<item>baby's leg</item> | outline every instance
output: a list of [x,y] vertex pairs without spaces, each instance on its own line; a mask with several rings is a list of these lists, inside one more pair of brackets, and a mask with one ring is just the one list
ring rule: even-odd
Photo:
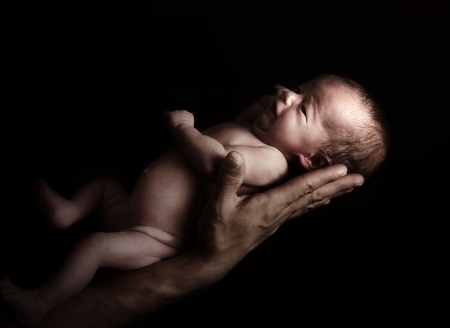
[[[30,189],[33,200],[53,227],[62,230],[66,229],[75,223],[84,219],[97,212],[102,216],[108,215],[108,219],[109,225],[117,225],[117,220],[122,217],[128,206],[128,195],[120,184],[114,178],[96,178],[84,186],[79,190],[69,199],[64,198],[55,191],[43,180],[39,179],[31,185]],[[111,231],[116,227],[111,227]]]
[[85,237],[77,243],[62,266],[51,279],[42,286],[32,290],[25,290],[11,283],[9,279],[5,278],[0,281],[0,292],[2,296],[12,307],[20,323],[26,327],[36,327],[46,312],[55,306],[65,301],[83,289],[91,280],[99,267],[105,267],[122,270],[136,269],[176,255],[178,251],[177,249],[166,245],[150,237],[146,234],[138,231],[123,231],[121,232],[109,233],[97,232]]

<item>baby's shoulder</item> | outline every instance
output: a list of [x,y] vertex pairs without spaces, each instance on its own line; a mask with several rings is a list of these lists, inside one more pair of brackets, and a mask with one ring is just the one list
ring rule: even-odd
[[259,159],[262,165],[274,168],[273,169],[277,168],[284,171],[288,169],[288,163],[285,156],[281,151],[274,147],[264,144],[253,148],[257,149]]
[[256,147],[264,145],[258,138],[254,135],[253,130],[251,125],[241,124],[234,122],[226,122],[214,126],[201,132],[219,141],[225,146],[230,146],[243,145]]
[[228,151],[237,151],[244,157],[246,168],[245,184],[257,187],[267,187],[280,182],[286,179],[289,173],[289,167],[286,159],[282,153],[276,148],[266,145],[257,146],[239,145],[234,146],[227,146],[224,148]]

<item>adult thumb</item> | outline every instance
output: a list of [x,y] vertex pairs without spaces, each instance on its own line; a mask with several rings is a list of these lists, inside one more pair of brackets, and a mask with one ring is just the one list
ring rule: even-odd
[[224,201],[231,197],[234,198],[237,191],[242,184],[244,180],[245,174],[245,162],[241,154],[234,151],[230,151],[226,156],[222,163],[221,169],[220,169],[215,189],[214,191],[215,197],[219,202]]

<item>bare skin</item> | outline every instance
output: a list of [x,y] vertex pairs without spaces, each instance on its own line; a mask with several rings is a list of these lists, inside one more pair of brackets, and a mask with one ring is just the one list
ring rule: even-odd
[[362,185],[364,181],[359,174],[347,174],[344,165],[333,165],[295,178],[277,187],[255,195],[239,196],[236,193],[242,183],[245,172],[245,162],[238,153],[231,152],[226,158],[219,175],[216,187],[198,222],[198,235],[199,243],[191,250],[175,257],[138,270],[116,273],[111,277],[89,285],[74,297],[48,312],[43,318],[39,327],[85,327],[90,326],[113,327],[125,327],[170,304],[210,286],[218,282],[247,254],[277,230],[280,225],[287,220],[301,215],[310,210],[328,203],[330,199],[351,191],[355,187]]
[[[36,327],[47,312],[56,306],[66,301],[86,287],[100,266],[120,270],[135,270],[175,256],[193,247],[192,232],[205,200],[202,190],[200,173],[215,179],[222,161],[230,151],[239,151],[246,160],[244,179],[237,192],[239,196],[265,189],[286,180],[288,176],[288,161],[297,155],[293,150],[283,153],[279,149],[264,143],[255,136],[253,123],[262,115],[272,115],[272,109],[257,102],[232,122],[220,124],[201,133],[193,127],[193,115],[185,111],[177,111],[166,114],[169,126],[181,148],[174,147],[148,166],[141,175],[130,198],[115,180],[104,178],[97,179],[84,186],[71,199],[64,199],[42,180],[36,181],[32,188],[33,198],[51,225],[58,229],[66,229],[75,223],[99,212],[99,232],[86,236],[76,244],[61,267],[44,285],[32,290],[26,290],[14,285],[7,276],[0,281],[0,292],[5,300],[12,306],[21,324],[26,327]],[[294,110],[291,105],[294,101],[286,98],[281,109],[277,103],[277,112],[272,120],[280,123],[284,130],[285,112]],[[301,111],[295,111],[295,115],[303,115]],[[270,128],[260,125],[269,130],[274,122],[270,121]]]
[[[107,178],[100,178],[89,183],[81,189],[70,199],[66,199],[61,196],[55,191],[43,180],[39,179],[30,186],[30,191],[33,201],[39,208],[50,225],[59,230],[63,230],[68,228],[74,223],[88,217],[92,212],[99,211],[100,215],[99,223],[103,231],[112,231],[115,222],[120,219],[126,209],[128,200],[128,196],[118,182],[113,179]],[[46,306],[43,301],[42,294],[42,290],[38,289],[26,290],[12,283],[10,277],[6,276],[0,280],[0,292],[3,299],[12,307],[15,312],[19,322],[24,327],[34,327],[38,325],[42,317],[48,310],[48,301]],[[66,263],[66,271],[73,271],[70,263]],[[50,288],[59,289],[58,283]]]
[[[26,327],[36,327],[45,313],[54,307],[67,300],[87,286],[94,276],[98,268],[104,267],[119,270],[131,270],[140,268],[174,256],[191,248],[195,239],[195,224],[205,203],[205,190],[207,196],[214,186],[213,180],[209,182],[201,177],[201,173],[189,163],[176,146],[158,158],[143,171],[130,196],[124,190],[117,181],[110,178],[99,178],[90,182],[79,190],[69,199],[65,199],[54,190],[42,179],[37,180],[30,188],[33,200],[52,227],[61,230],[67,229],[75,223],[97,214],[99,231],[84,237],[76,243],[59,269],[42,285],[32,290],[26,290],[13,284],[7,276],[0,281],[0,292],[14,310],[22,325]],[[213,127],[205,132],[205,140],[221,146],[222,152],[220,156],[225,157],[228,151],[238,147],[248,160],[253,176],[249,174],[239,193],[249,193],[268,183],[256,179],[258,170],[261,166],[257,167],[251,163],[269,162],[260,159],[265,156],[273,159],[272,163],[276,166],[267,172],[277,172],[277,168],[287,172],[287,166],[283,157],[275,148],[266,146],[253,135],[249,124],[230,122]],[[215,149],[205,150],[204,143],[200,139],[200,153],[214,153]],[[275,160],[277,153],[284,166],[278,164]],[[281,177],[279,175],[270,177],[270,182]],[[204,160],[208,162],[212,156],[208,155]],[[218,169],[215,168],[213,176],[217,176]],[[246,146],[233,146],[237,142]],[[229,146],[227,152],[222,144]],[[262,110],[261,106],[257,104],[258,110]],[[220,168],[220,161],[215,165]],[[267,173],[261,175],[267,177]]]

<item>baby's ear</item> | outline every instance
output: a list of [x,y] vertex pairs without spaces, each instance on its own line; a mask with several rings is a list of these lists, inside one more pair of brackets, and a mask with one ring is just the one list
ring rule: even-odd
[[307,156],[300,153],[299,158],[300,164],[307,170],[311,171],[312,170],[327,166],[327,165],[331,164],[331,159],[327,156],[323,154],[316,154],[311,156]]

